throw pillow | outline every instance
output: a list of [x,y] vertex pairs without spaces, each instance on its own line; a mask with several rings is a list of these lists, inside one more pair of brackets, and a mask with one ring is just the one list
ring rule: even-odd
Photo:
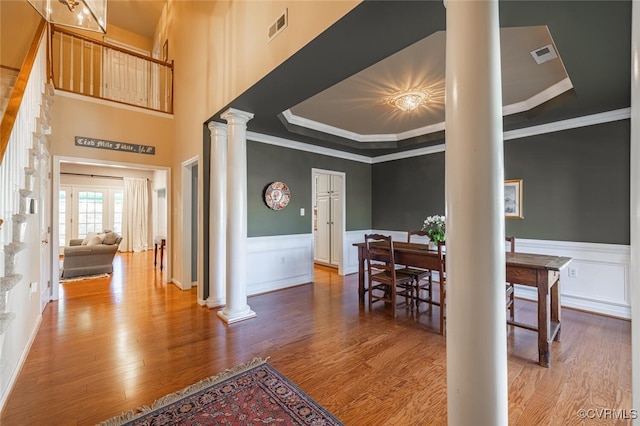
[[94,236],[90,238],[90,239],[86,245],[89,246],[102,244],[103,242],[103,237],[102,239],[100,235],[94,235]]
[[119,237],[117,233],[113,232],[107,232],[103,241],[103,244],[108,245],[110,245],[115,244],[118,238]]
[[88,245],[88,243],[91,239],[93,237],[97,235],[95,232],[88,232],[86,236],[83,240],[81,244],[84,245]]

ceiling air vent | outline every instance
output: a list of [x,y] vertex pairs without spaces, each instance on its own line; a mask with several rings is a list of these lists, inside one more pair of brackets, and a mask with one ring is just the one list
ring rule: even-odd
[[552,44],[550,44],[530,52],[537,64],[541,64],[555,58],[557,58],[557,54]]
[[268,31],[268,42],[270,42],[287,27],[288,23],[288,14],[286,8],[285,11],[269,26]]

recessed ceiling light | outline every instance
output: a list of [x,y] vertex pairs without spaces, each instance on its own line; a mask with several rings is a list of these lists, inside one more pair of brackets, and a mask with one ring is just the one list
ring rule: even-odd
[[405,92],[400,93],[388,98],[388,103],[393,106],[403,111],[408,112],[412,111],[428,100],[429,96],[428,94],[422,91],[418,90],[411,91]]

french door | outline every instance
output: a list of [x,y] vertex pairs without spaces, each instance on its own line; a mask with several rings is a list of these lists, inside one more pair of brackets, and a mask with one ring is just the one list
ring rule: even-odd
[[108,228],[121,234],[122,222],[123,190],[117,188],[103,188],[72,186],[60,186],[59,195],[59,240],[60,254],[62,254],[64,246],[69,244],[70,239],[83,238],[90,232],[99,233]]

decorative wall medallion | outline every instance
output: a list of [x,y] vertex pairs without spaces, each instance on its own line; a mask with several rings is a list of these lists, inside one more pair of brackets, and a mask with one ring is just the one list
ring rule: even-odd
[[265,200],[268,207],[274,210],[280,210],[286,207],[290,200],[290,193],[289,189],[285,183],[281,182],[274,182],[267,186],[264,196]]

